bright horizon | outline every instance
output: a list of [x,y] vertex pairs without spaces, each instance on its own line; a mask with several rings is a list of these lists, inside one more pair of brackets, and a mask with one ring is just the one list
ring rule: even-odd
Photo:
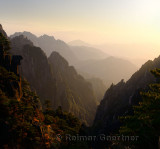
[[[79,39],[84,41],[92,45],[110,44],[125,45],[123,50],[128,50],[128,55],[122,54],[125,57],[152,59],[158,56],[160,52],[160,46],[159,42],[160,36],[160,1],[158,0],[90,0],[29,0],[25,1],[19,0],[2,0],[0,7],[0,22],[9,36],[15,32],[29,31],[38,36],[45,34],[51,35],[58,39],[64,40],[66,42]],[[107,52],[107,48],[102,47],[103,51]],[[136,50],[133,52],[134,48],[130,48],[133,44]],[[141,55],[135,54],[137,53]]]

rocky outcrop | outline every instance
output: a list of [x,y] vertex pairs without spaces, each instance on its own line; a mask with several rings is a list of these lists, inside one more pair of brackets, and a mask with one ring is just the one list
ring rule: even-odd
[[43,104],[45,100],[49,99],[52,101],[54,100],[55,94],[55,81],[52,75],[49,63],[48,62],[47,58],[44,52],[38,47],[33,46],[33,45],[28,39],[23,36],[20,36],[13,38],[11,41],[12,48],[11,53],[14,54],[18,54],[22,55],[23,58],[22,63],[20,68],[21,72],[20,72],[23,77],[29,82],[33,91],[36,91],[41,100],[42,104]]
[[150,72],[152,69],[156,68],[160,68],[160,56],[153,61],[149,61],[143,65],[140,69],[140,70],[133,74],[131,78],[125,83],[123,80],[116,85],[111,85],[111,86],[106,92],[103,99],[98,107],[93,127],[94,127],[94,132],[99,133],[97,134],[102,133],[111,134],[117,132],[120,126],[120,122],[118,117],[123,116],[127,114],[131,114],[132,112],[132,106],[137,104],[142,100],[140,94],[141,91],[147,90],[149,84],[155,83],[156,81],[155,79]]
[[[22,61],[22,56],[18,55],[15,55],[11,56],[8,52],[7,50],[6,52],[6,47],[7,47],[9,42],[8,41],[6,37],[7,36],[5,32],[5,30],[4,32],[1,26],[0,27],[0,40],[1,38],[0,47],[0,66],[5,68],[7,71],[12,72],[17,75],[18,79],[18,80],[19,81],[15,80],[11,83],[10,82],[7,86],[8,90],[9,91],[11,96],[15,96],[19,102],[20,98],[21,100],[22,95],[21,78],[19,75],[19,71],[18,68],[20,64],[21,59]],[[4,80],[3,80],[4,82],[6,81]]]

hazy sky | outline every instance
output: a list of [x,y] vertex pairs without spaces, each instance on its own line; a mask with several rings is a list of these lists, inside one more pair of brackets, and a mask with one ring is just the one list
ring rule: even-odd
[[57,38],[61,38],[67,42],[75,39],[79,39],[83,40],[92,44],[111,43],[124,44],[131,44],[135,43],[142,44],[149,44],[154,46],[150,48],[159,48],[160,32],[160,0],[0,0],[0,21],[9,35],[17,31],[30,31],[37,35],[40,35],[46,33],[50,35],[53,35]]

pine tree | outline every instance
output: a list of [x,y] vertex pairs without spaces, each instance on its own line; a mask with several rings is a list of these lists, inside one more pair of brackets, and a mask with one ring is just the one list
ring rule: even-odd
[[10,50],[10,43],[8,39],[1,33],[0,34],[0,46],[3,46],[4,48],[5,53],[6,52]]
[[141,93],[143,99],[142,102],[140,102],[138,106],[135,106],[133,107],[134,113],[132,116],[125,116],[120,118],[122,121],[123,125],[120,129],[120,133],[127,136],[139,136],[138,140],[136,141],[134,141],[124,142],[122,143],[131,148],[137,148],[158,149],[158,142],[160,134],[160,83],[158,80],[160,77],[160,69],[156,69],[150,72],[157,78],[157,83],[149,85],[149,90],[146,92]]

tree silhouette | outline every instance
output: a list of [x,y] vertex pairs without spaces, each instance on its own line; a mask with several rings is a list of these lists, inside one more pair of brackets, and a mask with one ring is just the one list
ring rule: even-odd
[[123,125],[120,129],[120,133],[124,135],[133,136],[139,136],[138,140],[137,141],[123,142],[125,145],[134,148],[147,148],[149,149],[158,148],[158,142],[160,134],[160,84],[159,80],[160,76],[160,69],[156,69],[151,71],[151,72],[157,79],[157,83],[149,85],[149,89],[147,92],[143,92],[141,93],[143,100],[144,101],[140,102],[138,106],[135,106],[133,107],[134,111],[134,115],[130,116],[126,116],[119,118],[122,120],[123,124]]
[[6,52],[10,50],[10,43],[8,39],[1,33],[0,34],[0,47],[3,47],[3,50]]

